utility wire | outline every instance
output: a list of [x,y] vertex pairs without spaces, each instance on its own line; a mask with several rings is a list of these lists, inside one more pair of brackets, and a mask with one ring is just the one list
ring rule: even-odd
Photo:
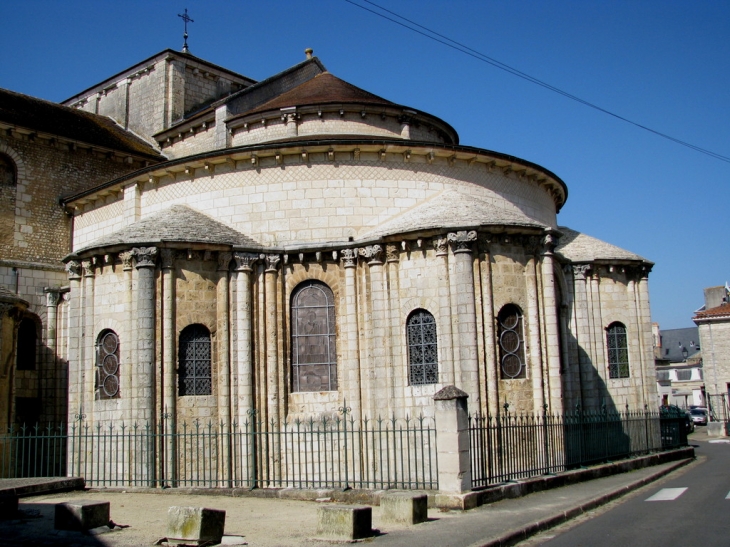
[[725,162],[730,163],[730,157],[712,151],[671,136],[624,117],[574,95],[499,61],[403,16],[396,13],[370,0],[361,0],[384,12],[393,15],[396,19],[357,3],[352,0],[345,0],[346,2],[441,44],[458,51],[513,75],[540,86],[581,104],[680,145]]

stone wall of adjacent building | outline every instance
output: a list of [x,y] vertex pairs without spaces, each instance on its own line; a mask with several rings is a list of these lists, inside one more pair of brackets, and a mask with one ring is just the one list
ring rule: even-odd
[[700,341],[700,345],[702,349],[705,389],[708,394],[730,394],[730,321],[713,321],[711,322],[698,322]]

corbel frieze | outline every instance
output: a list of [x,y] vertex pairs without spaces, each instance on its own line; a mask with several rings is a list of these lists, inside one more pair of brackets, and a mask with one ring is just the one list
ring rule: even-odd
[[217,257],[218,263],[218,271],[228,271],[233,256],[231,252],[219,252]]

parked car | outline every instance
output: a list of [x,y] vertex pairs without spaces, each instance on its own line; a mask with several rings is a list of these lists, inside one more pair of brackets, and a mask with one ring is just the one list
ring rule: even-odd
[[708,413],[706,409],[700,408],[694,408],[690,410],[690,415],[694,424],[701,425],[707,425],[708,421]]
[[694,423],[689,413],[685,410],[675,405],[662,405],[660,408],[660,416],[663,418],[682,418],[682,422],[684,433],[687,434],[694,431]]

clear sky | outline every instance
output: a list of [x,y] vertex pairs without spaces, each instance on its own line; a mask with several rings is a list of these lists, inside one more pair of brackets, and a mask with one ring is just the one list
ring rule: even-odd
[[[189,28],[190,53],[259,81],[304,60],[304,49],[310,46],[332,74],[392,101],[434,114],[450,123],[460,133],[461,143],[507,153],[544,166],[565,180],[570,193],[558,223],[630,250],[656,263],[650,278],[652,317],[663,329],[693,326],[692,313],[703,304],[703,288],[730,281],[729,164],[682,147],[548,91],[425,38],[341,0],[304,1],[142,0],[0,0],[0,87],[58,102],[164,49],[182,48],[182,21],[177,15],[187,7],[194,21]],[[446,1],[378,0],[393,11],[583,99],[656,130],[730,157],[730,1],[554,0]]]

